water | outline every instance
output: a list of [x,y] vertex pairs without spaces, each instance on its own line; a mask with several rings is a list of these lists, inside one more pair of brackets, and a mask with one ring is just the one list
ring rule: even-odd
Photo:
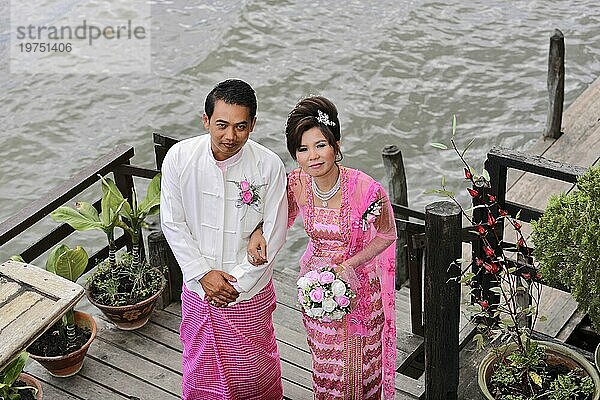
[[[475,137],[469,159],[480,167],[486,152],[496,145],[525,150],[540,136],[545,124],[547,101],[546,84],[548,41],[555,27],[564,31],[566,47],[565,106],[569,105],[597,76],[600,66],[600,4],[595,0],[567,1],[450,1],[444,2],[383,0],[375,3],[361,1],[285,0],[159,1],[152,1],[152,73],[119,75],[67,74],[9,74],[7,59],[10,29],[7,0],[0,0],[0,125],[2,129],[0,136],[0,221],[7,218],[94,159],[123,143],[136,148],[135,165],[153,167],[152,132],[158,130],[179,138],[202,133],[201,114],[205,95],[215,83],[230,76],[247,80],[255,87],[259,100],[258,123],[252,137],[280,154],[289,170],[295,166],[286,152],[283,131],[286,115],[298,99],[309,94],[322,94],[334,100],[340,111],[344,163],[363,170],[379,179],[383,174],[380,152],[385,144],[397,144],[402,150],[408,176],[410,206],[419,209],[435,199],[422,194],[424,190],[437,187],[441,176],[447,175],[449,187],[459,191],[462,187],[460,164],[450,152],[439,152],[428,143],[448,141],[453,113],[458,117],[458,140],[464,144]],[[0,248],[1,261],[33,242],[36,233],[56,226],[47,220],[39,227]],[[304,243],[302,230],[294,227],[281,259],[294,265]],[[50,9],[49,19],[86,2],[74,0],[64,2],[44,0],[39,4]],[[86,244],[104,240],[101,233],[76,236]]]

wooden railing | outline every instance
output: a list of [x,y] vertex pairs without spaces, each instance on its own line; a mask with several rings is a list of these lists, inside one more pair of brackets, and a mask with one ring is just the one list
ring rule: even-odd
[[[109,153],[99,158],[63,183],[47,192],[38,199],[22,209],[0,224],[0,247],[43,219],[54,210],[72,200],[100,179],[99,175],[103,176],[112,173],[117,186],[124,196],[130,200],[134,189],[133,176],[150,179],[157,174],[157,170],[131,166],[130,161],[134,155],[133,147],[126,145],[120,145]],[[75,231],[68,224],[61,224],[49,233],[40,237],[37,241],[20,252],[20,254],[26,262],[32,262]],[[86,271],[90,270],[101,260],[105,259],[108,255],[108,244],[91,256]],[[131,245],[130,240],[124,233],[116,239],[117,249]],[[100,211],[100,198],[93,204]]]

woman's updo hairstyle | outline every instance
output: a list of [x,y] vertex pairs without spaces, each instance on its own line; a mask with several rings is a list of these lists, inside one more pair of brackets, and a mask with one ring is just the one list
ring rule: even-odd
[[340,161],[343,157],[340,149],[338,143],[340,139],[340,127],[337,110],[334,104],[327,99],[321,96],[312,96],[300,100],[288,115],[285,132],[287,141],[287,148],[292,158],[296,161],[296,152],[300,147],[303,133],[312,128],[318,127],[329,143],[334,149],[336,156],[336,161]]

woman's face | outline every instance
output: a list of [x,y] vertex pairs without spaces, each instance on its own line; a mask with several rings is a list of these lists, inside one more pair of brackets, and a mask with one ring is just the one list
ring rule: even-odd
[[296,159],[303,171],[314,177],[325,177],[332,173],[338,171],[335,167],[335,150],[328,142],[326,137],[322,133],[319,127],[313,127],[303,133],[300,146],[296,151]]

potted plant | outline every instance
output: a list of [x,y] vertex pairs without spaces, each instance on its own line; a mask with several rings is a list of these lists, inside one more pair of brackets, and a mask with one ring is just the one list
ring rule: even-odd
[[[449,198],[456,203],[472,227],[472,232],[477,235],[482,246],[481,256],[474,256],[458,279],[469,288],[473,304],[470,308],[479,331],[474,337],[478,350],[482,350],[487,342],[494,346],[478,367],[478,382],[482,393],[486,399],[526,400],[535,399],[559,399],[596,400],[600,398],[600,379],[598,373],[586,359],[564,346],[532,340],[532,327],[539,318],[537,305],[540,299],[542,275],[533,261],[532,252],[522,232],[522,227],[517,214],[514,218],[499,206],[493,193],[489,192],[491,186],[489,176],[485,170],[480,174],[466,162],[465,154],[472,141],[461,153],[455,142],[456,120],[454,118],[450,145],[463,163],[465,179],[472,185],[467,189],[478,215],[477,220],[464,209],[453,193],[447,189],[443,177],[441,188],[427,192]],[[515,245],[509,245],[502,240],[499,233],[503,224],[513,231]],[[444,144],[434,143],[434,147],[448,149]],[[492,284],[489,288],[485,283]]]
[[[538,221],[533,223],[533,240],[535,247],[534,254],[540,263],[540,268],[547,281],[553,284],[559,284],[570,289],[580,308],[588,313],[595,331],[600,334],[600,166],[591,168],[577,180],[577,191],[551,196],[544,214]],[[599,365],[600,345],[596,349],[596,364]]]
[[0,371],[0,399],[13,400],[42,400],[42,388],[40,382],[30,375],[22,372],[28,357],[28,352],[22,352],[13,360]]
[[[130,330],[139,328],[147,322],[165,283],[163,272],[150,266],[142,255],[140,243],[143,224],[146,217],[158,213],[160,197],[160,174],[154,177],[149,185],[146,197],[138,204],[134,191],[131,204],[127,201],[112,180],[101,177],[103,194],[100,215],[91,204],[84,202],[77,202],[75,208],[61,207],[50,214],[55,221],[67,223],[77,230],[101,230],[106,234],[109,245],[109,256],[89,277],[86,292],[88,299],[106,315],[119,329]],[[122,229],[132,238],[132,253],[124,252],[117,260],[113,229],[118,227]]]
[[[74,311],[71,307],[63,317],[29,346],[28,350],[32,359],[36,360],[54,376],[61,377],[66,377],[74,375],[82,368],[85,356],[96,334],[96,323],[90,314],[79,311]],[[59,245],[52,250],[45,265],[47,270],[73,282],[77,280],[84,272],[88,262],[88,256],[85,250],[79,246],[73,249],[65,245]]]

